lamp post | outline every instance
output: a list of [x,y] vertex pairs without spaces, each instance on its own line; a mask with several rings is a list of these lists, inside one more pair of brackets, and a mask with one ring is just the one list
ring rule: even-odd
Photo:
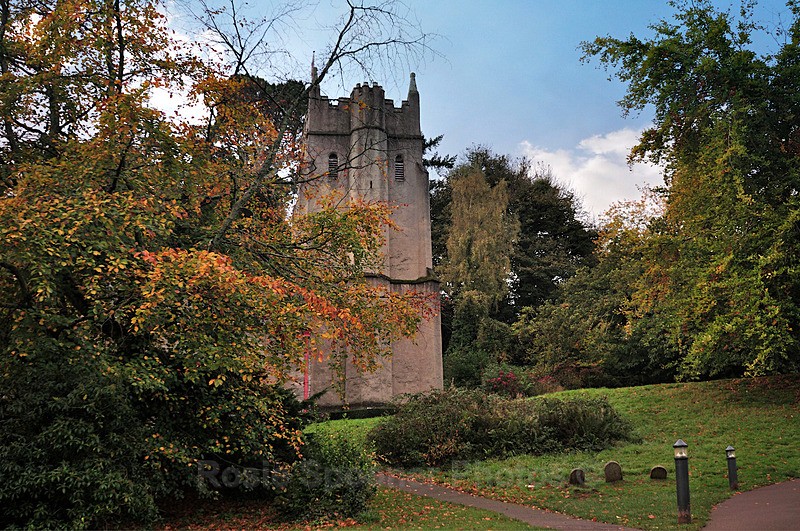
[[678,520],[679,524],[691,523],[690,500],[688,468],[688,462],[687,443],[680,439],[673,445],[675,457],[676,483],[677,492]]
[[731,490],[737,490],[739,485],[738,482],[738,477],[735,452],[735,448],[729,445],[726,449],[727,462],[729,483]]

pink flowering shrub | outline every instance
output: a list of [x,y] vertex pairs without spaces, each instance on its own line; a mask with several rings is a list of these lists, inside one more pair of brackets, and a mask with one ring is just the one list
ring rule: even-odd
[[516,397],[521,394],[520,383],[520,379],[513,371],[500,369],[497,373],[497,376],[488,378],[485,381],[484,387],[488,392],[505,396]]

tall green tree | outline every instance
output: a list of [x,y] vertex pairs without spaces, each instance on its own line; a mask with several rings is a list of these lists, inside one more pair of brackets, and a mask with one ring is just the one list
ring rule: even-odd
[[560,378],[560,371],[588,368],[593,370],[593,381],[582,384],[631,385],[672,381],[677,371],[676,360],[670,349],[665,331],[668,327],[653,314],[645,319],[635,313],[641,308],[633,302],[637,289],[649,266],[645,258],[654,234],[658,232],[663,221],[663,205],[658,193],[650,190],[639,200],[615,204],[606,214],[600,226],[595,255],[595,265],[580,269],[575,275],[558,286],[552,299],[535,308],[527,308],[514,326],[514,332],[523,346],[527,362]]
[[540,305],[552,295],[557,286],[584,265],[591,264],[594,232],[581,221],[579,203],[572,194],[558,185],[548,171],[532,167],[531,162],[495,155],[488,148],[478,147],[467,152],[464,161],[443,179],[433,184],[431,202],[434,257],[445,282],[446,297],[452,316],[443,314],[444,337],[446,341],[445,374],[459,385],[478,385],[483,367],[492,362],[520,361],[520,348],[511,331],[510,325],[515,322],[523,307]]
[[512,259],[512,268],[514,272],[513,296],[508,304],[515,313],[526,307],[536,307],[550,298],[559,284],[573,276],[579,268],[593,265],[593,257],[595,230],[581,219],[580,203],[572,191],[567,190],[557,182],[548,168],[536,168],[530,177],[517,179],[513,183],[511,209],[519,217],[521,225],[520,237],[516,243]]
[[663,21],[653,26],[654,35],[651,39],[602,37],[582,45],[587,58],[595,55],[629,86],[621,105],[627,112],[652,105],[656,112],[653,126],[644,132],[631,157],[652,159],[666,166],[666,208],[663,227],[650,240],[646,255],[647,268],[632,299],[637,307],[630,317],[635,321],[657,318],[664,322],[673,351],[682,361],[679,377],[690,378],[797,370],[798,328],[796,241],[800,160],[797,147],[798,115],[800,11],[792,1],[788,5],[793,18],[786,42],[775,56],[760,56],[752,50],[752,36],[758,28],[746,3],[737,15],[716,11],[709,2],[673,2],[676,12],[674,22]]
[[481,293],[488,306],[496,307],[507,294],[511,272],[510,265],[514,242],[518,236],[519,226],[517,219],[508,212],[509,199],[506,182],[502,180],[491,187],[480,168],[468,167],[452,176],[452,202],[450,206],[451,217],[447,240],[447,259],[442,270],[442,277],[449,292],[455,294],[472,291]]
[[445,378],[457,385],[474,386],[480,384],[482,370],[489,361],[505,355],[505,348],[494,340],[496,335],[491,333],[497,323],[490,316],[490,311],[495,311],[508,294],[511,272],[510,268],[514,242],[518,236],[519,224],[508,208],[509,200],[506,181],[501,180],[491,187],[480,166],[463,166],[449,175],[450,215],[446,244],[447,258],[439,268],[448,300],[452,301],[453,313],[452,321],[451,336],[445,351],[444,362]]
[[443,138],[443,134],[431,139],[426,139],[424,145],[425,158],[423,162],[425,169],[433,169],[441,176],[430,180],[430,206],[432,241],[433,263],[434,267],[439,266],[446,258],[446,252],[447,229],[450,219],[450,204],[452,200],[452,193],[450,183],[445,174],[454,168],[456,160],[456,156],[446,155],[440,155],[436,150]]

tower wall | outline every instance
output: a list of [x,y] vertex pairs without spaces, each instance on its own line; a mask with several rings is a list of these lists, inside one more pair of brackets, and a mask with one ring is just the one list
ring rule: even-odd
[[[311,93],[306,121],[306,155],[312,172],[320,176],[302,186],[297,208],[298,212],[309,212],[316,208],[313,197],[334,192],[345,202],[356,198],[387,202],[395,207],[393,219],[399,230],[386,230],[386,243],[382,251],[384,262],[368,274],[367,281],[397,292],[423,292],[438,298],[439,284],[431,275],[432,263],[428,175],[423,165],[424,140],[420,128],[419,94],[412,74],[408,98],[397,109],[379,85],[357,84],[349,98],[329,99],[317,92]],[[421,323],[415,337],[394,342],[391,346],[392,357],[380,360],[380,368],[372,373],[360,373],[347,362],[344,368],[345,401],[351,406],[372,406],[386,403],[399,394],[420,392],[442,387],[441,321],[439,315]],[[336,375],[326,361],[312,361],[309,368],[310,392],[314,394],[332,385]],[[342,403],[338,395],[331,390],[320,401],[320,405],[335,406]],[[333,155],[338,162],[337,172],[328,172]]]

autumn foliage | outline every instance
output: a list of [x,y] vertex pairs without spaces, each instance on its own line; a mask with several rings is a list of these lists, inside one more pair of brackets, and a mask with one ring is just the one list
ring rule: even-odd
[[[295,181],[304,173],[301,150],[288,119],[278,123],[247,83],[260,81],[227,74],[224,65],[206,63],[171,38],[157,4],[149,1],[3,2],[0,38],[0,340],[0,419],[1,524],[86,527],[126,518],[146,521],[156,517],[156,502],[191,491],[207,491],[197,475],[198,459],[218,458],[226,462],[269,467],[296,459],[303,451],[296,405],[281,387],[297,373],[306,352],[322,357],[318,342],[332,342],[335,356],[352,356],[360,368],[370,368],[395,337],[410,336],[430,309],[424,296],[392,294],[363,282],[363,269],[376,259],[390,212],[388,204],[352,203],[346,210],[329,206],[305,217],[291,215]],[[205,112],[201,120],[188,121],[155,109],[150,98],[155,88],[196,96]],[[303,106],[304,91],[288,107]]]

